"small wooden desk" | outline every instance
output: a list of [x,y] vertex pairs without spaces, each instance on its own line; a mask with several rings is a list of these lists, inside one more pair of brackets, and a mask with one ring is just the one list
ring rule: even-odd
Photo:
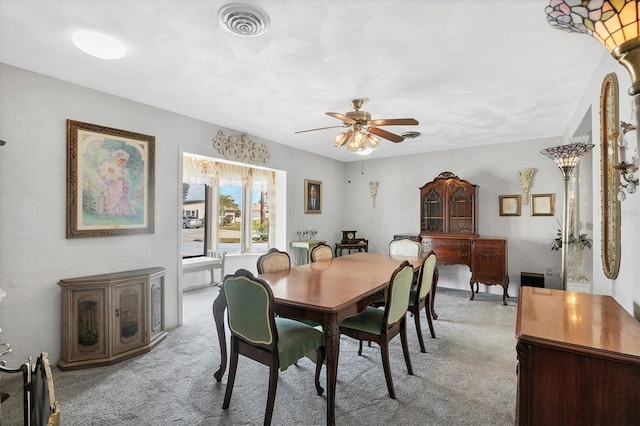
[[[270,285],[274,295],[276,312],[280,316],[297,319],[310,319],[322,324],[326,351],[327,401],[327,424],[335,425],[335,396],[340,337],[339,325],[345,318],[356,315],[371,303],[383,299],[383,293],[394,270],[406,259],[416,270],[421,266],[422,258],[418,257],[394,256],[377,253],[356,253],[354,254],[294,267],[289,270],[260,274],[259,277],[263,279]],[[213,312],[221,353],[220,369],[214,373],[215,380],[220,381],[226,369],[227,359],[226,339],[224,325],[224,311],[227,307],[222,288],[213,305]]]
[[520,287],[516,327],[518,368],[516,419],[517,425],[585,425],[640,425],[640,324],[610,296],[605,296],[531,287]]
[[306,256],[305,254],[306,263],[310,263],[310,251],[316,246],[320,244],[325,244],[327,241],[319,240],[304,240],[300,241],[291,241],[290,246],[293,248],[300,248],[305,250]]

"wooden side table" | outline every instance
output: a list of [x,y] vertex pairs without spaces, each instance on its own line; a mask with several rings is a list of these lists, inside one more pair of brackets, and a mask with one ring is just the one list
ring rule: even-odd
[[341,256],[344,249],[347,249],[349,254],[354,251],[359,252],[368,252],[368,240],[364,239],[357,239],[344,243],[336,243],[334,253],[336,257]]

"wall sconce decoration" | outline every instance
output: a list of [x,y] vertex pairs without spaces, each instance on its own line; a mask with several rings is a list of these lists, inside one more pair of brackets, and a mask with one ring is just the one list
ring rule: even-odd
[[379,185],[379,182],[375,182],[374,181],[370,182],[370,193],[371,195],[373,208],[375,209],[376,205],[376,201],[377,193]]
[[255,165],[264,165],[269,159],[269,151],[266,145],[252,142],[246,135],[237,135],[225,136],[223,132],[219,130],[216,136],[213,140],[213,146],[226,158],[232,160]]
[[626,162],[626,151],[628,148],[628,144],[625,137],[628,132],[636,131],[636,126],[622,121],[620,123],[620,129],[617,142],[618,150],[618,157],[619,163],[613,167],[620,172],[620,178],[619,190],[617,197],[619,201],[624,201],[626,198],[625,191],[629,194],[635,193],[639,182],[638,178],[634,177],[634,173],[638,171],[638,157],[637,146],[635,154],[632,157],[630,162]]
[[522,200],[522,204],[528,204],[528,194],[530,183],[534,173],[535,173],[535,169],[531,168],[524,168],[519,171],[520,181],[521,179]]

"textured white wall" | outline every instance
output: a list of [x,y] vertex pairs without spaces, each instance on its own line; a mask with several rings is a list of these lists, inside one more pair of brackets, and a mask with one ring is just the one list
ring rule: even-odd
[[[477,197],[477,231],[483,237],[508,237],[509,256],[510,296],[517,296],[521,272],[545,273],[547,268],[551,268],[556,274],[544,276],[546,287],[559,288],[560,253],[550,250],[551,241],[555,238],[558,224],[555,217],[530,216],[530,204],[521,206],[521,216],[507,217],[499,215],[499,195],[521,194],[519,170],[526,167],[537,169],[530,185],[530,194],[555,193],[557,202],[557,214],[561,215],[562,183],[561,173],[551,160],[540,154],[540,149],[561,144],[561,138],[546,139],[439,152],[376,161],[364,162],[364,175],[361,163],[352,163],[347,174],[347,192],[344,219],[345,228],[356,229],[359,235],[370,239],[370,251],[387,252],[389,242],[396,233],[419,233],[419,188],[436,177],[441,171],[449,171],[479,186]],[[439,285],[469,290],[470,271],[466,266],[441,266]],[[372,208],[369,190],[369,181],[379,181],[376,209]],[[491,286],[489,292],[501,294],[501,287]]]
[[[1,340],[11,342],[15,352],[6,358],[13,365],[47,350],[54,364],[60,353],[60,290],[57,282],[61,279],[158,266],[166,267],[165,311],[167,328],[174,328],[179,322],[179,286],[181,191],[180,164],[183,152],[218,157],[210,142],[220,128],[214,125],[78,86],[0,63],[0,138],[8,143],[0,149],[0,287],[8,293],[0,306]],[[72,239],[66,239],[66,119],[71,119],[156,136],[155,233],[146,235]],[[311,219],[319,237],[331,238],[341,218],[343,163],[249,136],[255,142],[267,143],[271,150],[270,167],[287,171],[287,181],[283,187],[290,202],[281,213],[290,223],[278,240],[279,248],[284,249],[300,227],[308,225],[309,219],[303,212],[303,182],[305,178],[322,180],[325,189],[323,213]],[[229,258],[227,272],[242,267],[255,271],[255,256]],[[224,129],[225,133],[248,133],[250,129],[231,131]]]

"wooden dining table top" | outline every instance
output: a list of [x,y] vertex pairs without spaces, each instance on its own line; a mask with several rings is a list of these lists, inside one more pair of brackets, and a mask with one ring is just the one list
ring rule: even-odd
[[360,252],[295,267],[288,270],[260,274],[259,277],[267,282],[271,288],[277,303],[310,308],[321,311],[330,312],[336,312],[362,298],[380,291],[386,287],[393,272],[406,259],[416,270],[421,266],[422,258],[418,257],[390,255],[379,253],[368,253]]

